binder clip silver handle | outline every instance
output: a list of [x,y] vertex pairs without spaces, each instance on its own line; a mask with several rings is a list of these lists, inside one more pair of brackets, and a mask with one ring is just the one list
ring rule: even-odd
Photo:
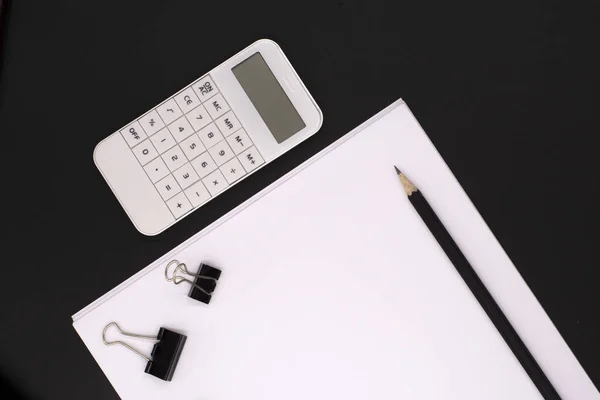
[[114,326],[120,334],[136,339],[143,340],[148,340],[156,342],[159,342],[159,339],[155,336],[149,336],[130,333],[123,331],[116,322],[112,322],[106,325],[102,333],[102,337],[104,344],[108,346],[117,344],[123,346],[132,351],[150,363],[151,359],[133,347],[128,344],[124,342],[119,340],[113,341],[106,341],[106,333],[108,329],[112,326]]
[[[208,291],[203,288],[195,283],[191,280],[184,277],[183,274],[187,275],[196,279],[200,279],[211,280],[217,282],[217,279],[207,276],[199,275],[199,273],[193,274],[189,272],[185,263],[181,263],[177,260],[173,260],[168,263],[165,269],[165,277],[167,281],[172,282],[177,285],[183,282],[185,282],[195,287],[207,295],[212,295],[213,291]],[[172,265],[176,265],[171,276],[169,276],[169,271]],[[178,275],[180,272],[182,275]]]

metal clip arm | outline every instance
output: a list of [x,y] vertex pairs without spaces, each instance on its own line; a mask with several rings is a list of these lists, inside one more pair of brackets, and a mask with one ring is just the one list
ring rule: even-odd
[[[198,285],[193,281],[188,279],[183,276],[176,274],[179,272],[186,275],[199,279],[211,280],[217,282],[216,278],[200,275],[199,273],[193,274],[189,272],[185,263],[180,263],[176,260],[172,260],[172,261],[168,263],[165,269],[165,277],[167,281],[172,282],[177,285],[183,282],[186,282],[195,287],[207,295],[212,295],[212,291],[210,292]],[[174,268],[173,273],[169,278],[169,270],[173,264],[177,266]]]
[[116,322],[111,322],[105,327],[102,333],[102,337],[104,344],[108,346],[117,344],[122,345],[135,353],[150,363],[151,359],[139,351],[128,344],[119,340],[115,341],[106,341],[106,333],[108,329],[112,326],[114,326],[120,334],[136,339],[147,340],[151,340],[155,342],[160,341],[154,336],[149,336],[130,333],[124,332],[119,326]]

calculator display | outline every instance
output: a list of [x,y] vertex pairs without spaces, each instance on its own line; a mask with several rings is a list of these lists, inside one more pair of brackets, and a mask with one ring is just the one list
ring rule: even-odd
[[241,63],[232,68],[233,73],[277,142],[281,143],[303,129],[306,125],[263,58],[261,54],[257,52]]

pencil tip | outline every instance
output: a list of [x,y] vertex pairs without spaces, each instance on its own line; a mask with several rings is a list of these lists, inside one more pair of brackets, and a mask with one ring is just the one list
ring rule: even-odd
[[417,187],[406,177],[406,175],[401,172],[396,168],[397,173],[398,171],[398,176],[407,195],[408,196],[410,196],[417,191],[418,191]]
[[400,175],[401,173],[401,172],[395,165],[394,168],[397,174]]

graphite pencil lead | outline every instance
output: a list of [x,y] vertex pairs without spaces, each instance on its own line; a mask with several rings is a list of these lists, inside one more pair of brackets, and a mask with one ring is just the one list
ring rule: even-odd
[[394,165],[395,172],[396,170],[397,175],[400,175],[401,173],[401,171],[395,166]]
[[398,172],[398,176],[403,187],[407,195],[407,196],[411,196],[414,193],[418,191],[417,187],[401,172],[396,168]]

